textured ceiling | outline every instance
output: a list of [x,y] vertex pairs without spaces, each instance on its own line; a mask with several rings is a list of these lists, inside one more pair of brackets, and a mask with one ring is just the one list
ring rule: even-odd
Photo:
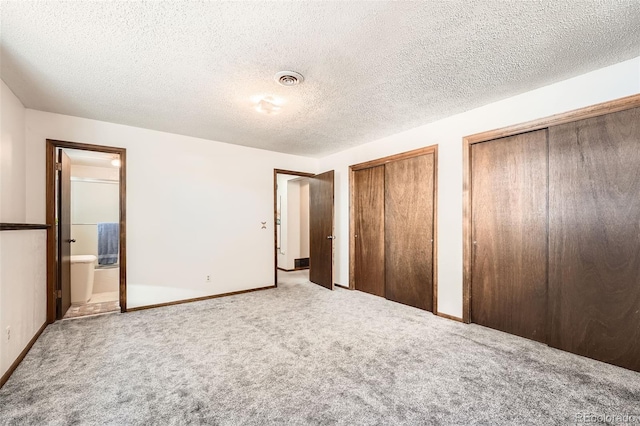
[[[301,155],[319,157],[542,86],[640,55],[640,0],[579,1],[575,0],[515,1],[331,2],[135,2],[127,1],[91,2],[1,2],[1,76],[26,107]],[[252,98],[269,95],[283,102],[280,113],[266,116],[254,110]],[[289,69],[303,73],[305,82],[295,87],[281,87],[272,79],[276,72]]]

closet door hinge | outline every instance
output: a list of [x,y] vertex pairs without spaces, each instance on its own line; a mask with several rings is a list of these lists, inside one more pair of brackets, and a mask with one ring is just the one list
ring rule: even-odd
[[55,163],[55,170],[58,171],[62,171],[62,164],[60,163]]
[[57,298],[60,299],[62,298],[62,292],[63,291],[59,290],[57,292]]

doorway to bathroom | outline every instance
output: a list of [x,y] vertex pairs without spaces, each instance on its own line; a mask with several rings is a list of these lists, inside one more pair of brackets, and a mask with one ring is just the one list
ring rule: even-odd
[[126,190],[126,149],[120,148],[83,144],[47,139],[47,223],[51,225],[48,232],[47,320],[50,324],[56,320],[108,313],[126,311],[126,218],[125,214]]

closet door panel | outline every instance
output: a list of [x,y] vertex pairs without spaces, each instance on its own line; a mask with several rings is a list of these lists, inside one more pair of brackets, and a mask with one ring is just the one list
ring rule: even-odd
[[546,342],[547,266],[548,241],[547,234],[547,131],[545,129],[472,145],[471,149],[472,191],[472,213],[471,316],[471,322],[542,342]]
[[637,108],[549,128],[550,166],[550,271],[549,280],[550,302],[550,345],[565,350],[631,369],[640,371],[640,108]]
[[398,302],[427,310],[432,310],[433,302],[433,229],[434,213],[433,209],[434,181],[434,154],[428,154],[420,156],[385,164],[385,290],[386,298]]
[[354,175],[355,247],[355,289],[383,297],[385,293],[385,281],[384,224],[384,180],[385,176],[384,165],[356,171]]

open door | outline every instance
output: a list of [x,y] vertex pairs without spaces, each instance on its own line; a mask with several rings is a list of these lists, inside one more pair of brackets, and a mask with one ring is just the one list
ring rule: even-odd
[[70,258],[71,254],[70,245],[75,241],[71,239],[71,166],[69,157],[61,150],[59,150],[58,157],[58,204],[57,208],[58,212],[58,236],[57,234],[58,252],[57,303],[57,319],[62,319],[69,308],[71,304],[71,278],[70,274],[71,270]]
[[310,268],[309,277],[310,281],[327,288],[333,290],[333,242],[335,238],[333,234],[334,218],[334,171],[332,170],[309,178],[309,191],[310,207],[309,212],[310,252]]

